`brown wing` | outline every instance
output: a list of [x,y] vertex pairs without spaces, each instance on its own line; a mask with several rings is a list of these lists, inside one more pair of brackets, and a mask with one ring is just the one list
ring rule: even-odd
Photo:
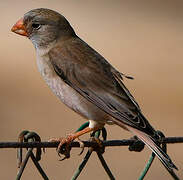
[[118,72],[100,55],[79,38],[68,40],[65,44],[59,45],[51,50],[50,50],[49,54],[53,67],[56,72],[66,83],[91,102],[113,117],[116,124],[120,121],[135,128],[147,133],[152,136],[154,135],[155,131],[142,114],[138,105],[133,97],[124,85],[120,76]]

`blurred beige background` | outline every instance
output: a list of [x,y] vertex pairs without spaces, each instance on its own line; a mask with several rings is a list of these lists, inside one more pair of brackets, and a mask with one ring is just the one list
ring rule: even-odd
[[[55,10],[63,14],[70,22],[78,35],[99,52],[119,70],[124,73],[134,76],[135,80],[125,80],[125,83],[139,103],[144,113],[155,128],[161,130],[168,136],[183,136],[183,122],[182,118],[183,106],[183,31],[183,2],[178,0],[170,1],[166,0],[158,1],[149,0],[149,1],[120,1],[104,0],[96,1],[72,0],[68,1],[60,0],[50,0],[14,1],[7,0],[0,2],[0,20],[1,24],[0,33],[1,37],[0,50],[0,117],[1,121],[0,130],[0,141],[16,141],[18,135],[22,130],[26,129],[37,132],[41,136],[43,141],[53,137],[60,137],[76,130],[83,122],[82,118],[63,105],[52,93],[41,78],[36,66],[34,47],[28,39],[21,37],[10,32],[12,25],[25,13],[33,8],[44,7]],[[107,148],[104,156],[117,179],[137,179],[150,153],[147,148],[141,153],[128,152],[127,147]],[[78,157],[79,150],[73,149],[72,153],[72,157],[68,160],[60,162],[55,149],[48,149],[42,158],[41,164],[51,180],[70,179],[74,171],[81,161],[84,155]],[[6,180],[15,179],[16,171],[16,149],[0,149],[0,179]],[[84,171],[78,179],[82,180],[86,179],[90,180],[97,179],[101,180],[108,179],[94,152]],[[183,180],[183,158],[182,154],[183,150],[183,144],[168,145],[168,152],[172,159],[179,168],[178,174]],[[165,169],[157,158],[146,178],[149,180],[160,179],[171,179]],[[118,127],[112,126],[106,126],[108,131],[108,139],[120,139],[132,137],[131,135]],[[24,180],[37,180],[42,179],[35,168],[30,161],[22,178]]]

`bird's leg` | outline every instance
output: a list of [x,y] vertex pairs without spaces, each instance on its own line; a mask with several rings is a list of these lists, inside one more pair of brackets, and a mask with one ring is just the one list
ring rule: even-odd
[[96,130],[100,129],[100,127],[96,127],[90,128],[91,127],[86,127],[86,128],[82,130],[69,135],[65,138],[60,138],[52,139],[49,141],[54,142],[59,142],[59,144],[57,148],[58,155],[60,156],[60,154],[61,154],[65,155],[64,159],[61,160],[63,160],[69,158],[70,156],[70,152],[71,148],[70,147],[70,143],[77,138],[78,138],[82,135],[83,135],[92,131],[96,131]]

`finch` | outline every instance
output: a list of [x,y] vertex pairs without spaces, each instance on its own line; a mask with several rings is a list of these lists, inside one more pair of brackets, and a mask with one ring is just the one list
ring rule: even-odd
[[143,114],[139,106],[123,82],[123,77],[127,77],[115,69],[108,61],[85,42],[77,36],[74,30],[64,16],[52,10],[43,8],[39,8],[28,12],[12,27],[12,31],[20,35],[28,37],[32,42],[36,50],[38,68],[45,81],[57,97],[66,105],[84,118],[89,121],[89,127],[71,135],[64,141],[60,141],[60,146],[66,142],[68,143],[86,133],[100,129],[106,124],[115,124],[130,132],[144,142],[157,156],[169,172],[172,172],[174,168],[177,169],[169,157],[161,148],[158,144],[158,133],[150,124]]

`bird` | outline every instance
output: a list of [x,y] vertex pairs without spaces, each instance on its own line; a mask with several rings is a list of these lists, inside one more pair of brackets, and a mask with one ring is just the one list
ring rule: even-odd
[[162,149],[158,143],[159,136],[157,132],[148,121],[142,112],[140,107],[123,82],[124,78],[131,78],[120,72],[114,67],[101,55],[78,36],[70,24],[64,16],[54,10],[43,8],[37,8],[25,13],[23,17],[18,20],[10,31],[26,37],[32,41],[36,51],[37,66],[44,80],[54,93],[63,103],[89,122],[89,126],[78,132],[71,134],[63,140],[57,140],[60,142],[59,147],[60,147],[65,143],[69,143],[82,135],[102,128],[106,124],[115,124],[130,132],[146,144],[157,156],[168,171],[170,173],[174,172],[173,170],[177,168],[168,155]]

